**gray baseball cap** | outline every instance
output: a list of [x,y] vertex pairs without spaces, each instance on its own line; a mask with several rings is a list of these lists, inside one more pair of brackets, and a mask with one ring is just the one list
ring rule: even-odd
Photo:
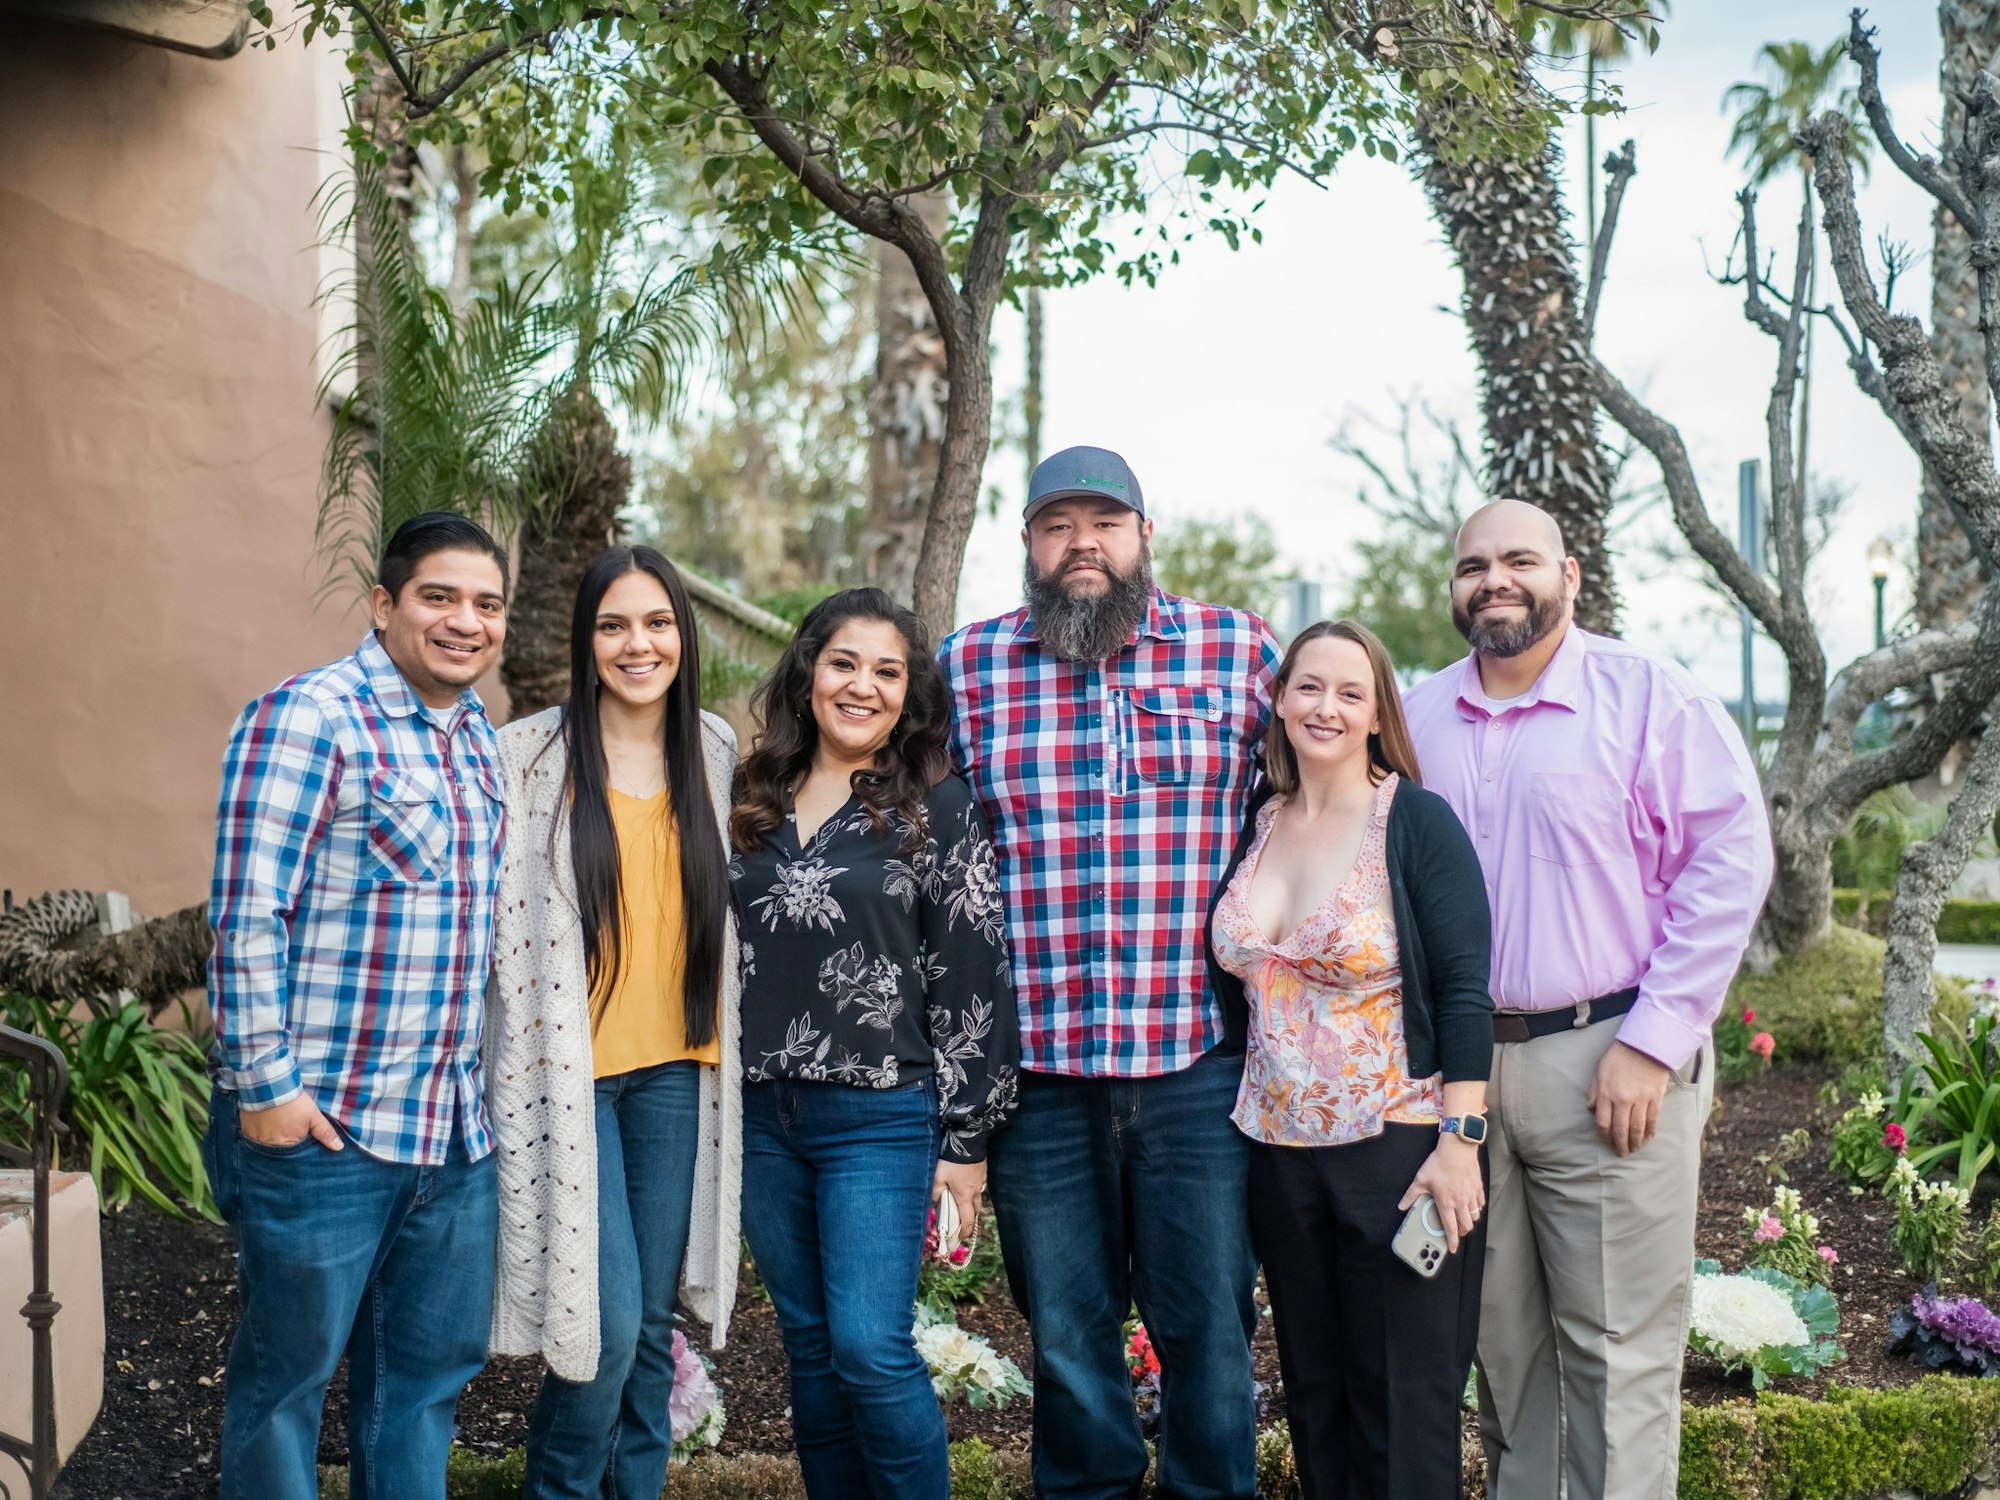
[[1059,451],[1040,462],[1032,473],[1023,519],[1030,521],[1041,508],[1055,501],[1071,498],[1093,498],[1109,500],[1135,511],[1143,521],[1146,514],[1141,486],[1126,461],[1115,452],[1098,447],[1076,446]]

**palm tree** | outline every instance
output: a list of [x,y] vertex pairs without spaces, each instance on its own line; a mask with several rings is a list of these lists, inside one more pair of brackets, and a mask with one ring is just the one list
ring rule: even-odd
[[552,264],[493,285],[455,316],[448,296],[431,284],[407,223],[372,159],[356,159],[349,224],[357,251],[348,346],[328,375],[328,391],[353,386],[338,403],[322,479],[319,532],[333,586],[371,583],[382,544],[405,518],[431,508],[458,511],[521,541],[519,576],[503,673],[516,714],[545,706],[567,691],[565,634],[570,600],[583,568],[612,538],[631,475],[601,397],[610,396],[639,420],[652,420],[674,403],[720,328],[751,329],[785,294],[775,254],[761,247],[721,251],[664,275],[635,268],[634,161],[616,139],[605,159],[572,163],[570,241],[557,246]]
[[[1844,114],[1856,127],[1844,135],[1846,157],[1863,176],[1867,174],[1873,135],[1864,128],[1856,84],[1840,80],[1847,57],[1847,39],[1843,36],[1819,51],[1803,40],[1764,44],[1758,55],[1765,81],[1732,84],[1723,95],[1723,109],[1737,108],[1728,150],[1745,158],[1753,185],[1762,186],[1791,166],[1798,169],[1809,218],[1813,199],[1812,161],[1794,139],[1805,124],[1830,110]],[[1807,320],[1801,370],[1795,468],[1799,493],[1806,493],[1814,324]],[[1815,252],[1808,283],[1808,301],[1817,302],[1817,227],[1815,231]]]

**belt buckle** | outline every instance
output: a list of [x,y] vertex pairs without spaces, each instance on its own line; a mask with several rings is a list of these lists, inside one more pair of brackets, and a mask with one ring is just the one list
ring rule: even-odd
[[1586,999],[1577,1003],[1574,1009],[1576,1014],[1571,1029],[1580,1030],[1587,1029],[1591,1023],[1591,1000]]

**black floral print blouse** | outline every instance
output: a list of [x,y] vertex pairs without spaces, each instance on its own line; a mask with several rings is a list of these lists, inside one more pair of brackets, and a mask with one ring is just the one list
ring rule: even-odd
[[743,945],[742,1051],[746,1082],[791,1079],[887,1090],[935,1072],[942,1113],[946,1160],[983,1161],[986,1137],[1012,1111],[1017,1095],[1020,1040],[1005,934],[997,860],[985,826],[966,783],[949,775],[927,797],[929,836],[913,853],[901,849],[907,825],[894,816],[889,834],[878,834],[858,799],[852,798],[801,845],[791,816],[753,853],[736,855],[730,870]]

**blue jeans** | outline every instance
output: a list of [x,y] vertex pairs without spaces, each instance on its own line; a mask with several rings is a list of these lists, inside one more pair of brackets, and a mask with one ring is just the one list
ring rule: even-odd
[[349,1356],[349,1490],[356,1500],[442,1500],[457,1399],[486,1360],[492,1303],[497,1214],[496,1159],[467,1160],[462,1134],[454,1134],[445,1162],[433,1167],[390,1162],[368,1155],[348,1137],[343,1151],[330,1151],[311,1139],[283,1149],[260,1146],[241,1136],[234,1093],[216,1088],[202,1151],[219,1209],[237,1231],[240,1321],[227,1356],[220,1493],[224,1500],[318,1500],[316,1454],[324,1394],[344,1351]]
[[595,1378],[579,1384],[545,1373],[529,1425],[523,1500],[658,1500],[664,1486],[671,1444],[669,1408],[674,1372],[671,1348],[678,1287],[689,1231],[699,1120],[700,1063],[682,1060],[595,1080],[595,1122],[597,1162],[600,1355]]
[[745,1086],[742,1218],[753,1259],[774,1304],[789,1362],[794,1440],[809,1500],[949,1500],[947,1432],[925,1363],[914,1347],[913,1310],[940,1139],[935,1083],[928,1078],[898,1090],[876,1091],[835,1083],[766,1082]]
[[1018,1112],[989,1142],[991,1183],[1010,1286],[1029,1323],[1034,1346],[1033,1474],[1038,1495],[1048,1500],[1104,1500],[1138,1495],[1148,1461],[1123,1350],[1122,1325],[1135,1301],[1162,1364],[1156,1492],[1164,1500],[1251,1500],[1255,1490],[1255,1394],[1250,1342],[1257,1317],[1247,1211],[1248,1146],[1230,1119],[1243,1059],[1210,1052],[1179,1073],[1139,1079],[1089,1079],[1023,1071]]

